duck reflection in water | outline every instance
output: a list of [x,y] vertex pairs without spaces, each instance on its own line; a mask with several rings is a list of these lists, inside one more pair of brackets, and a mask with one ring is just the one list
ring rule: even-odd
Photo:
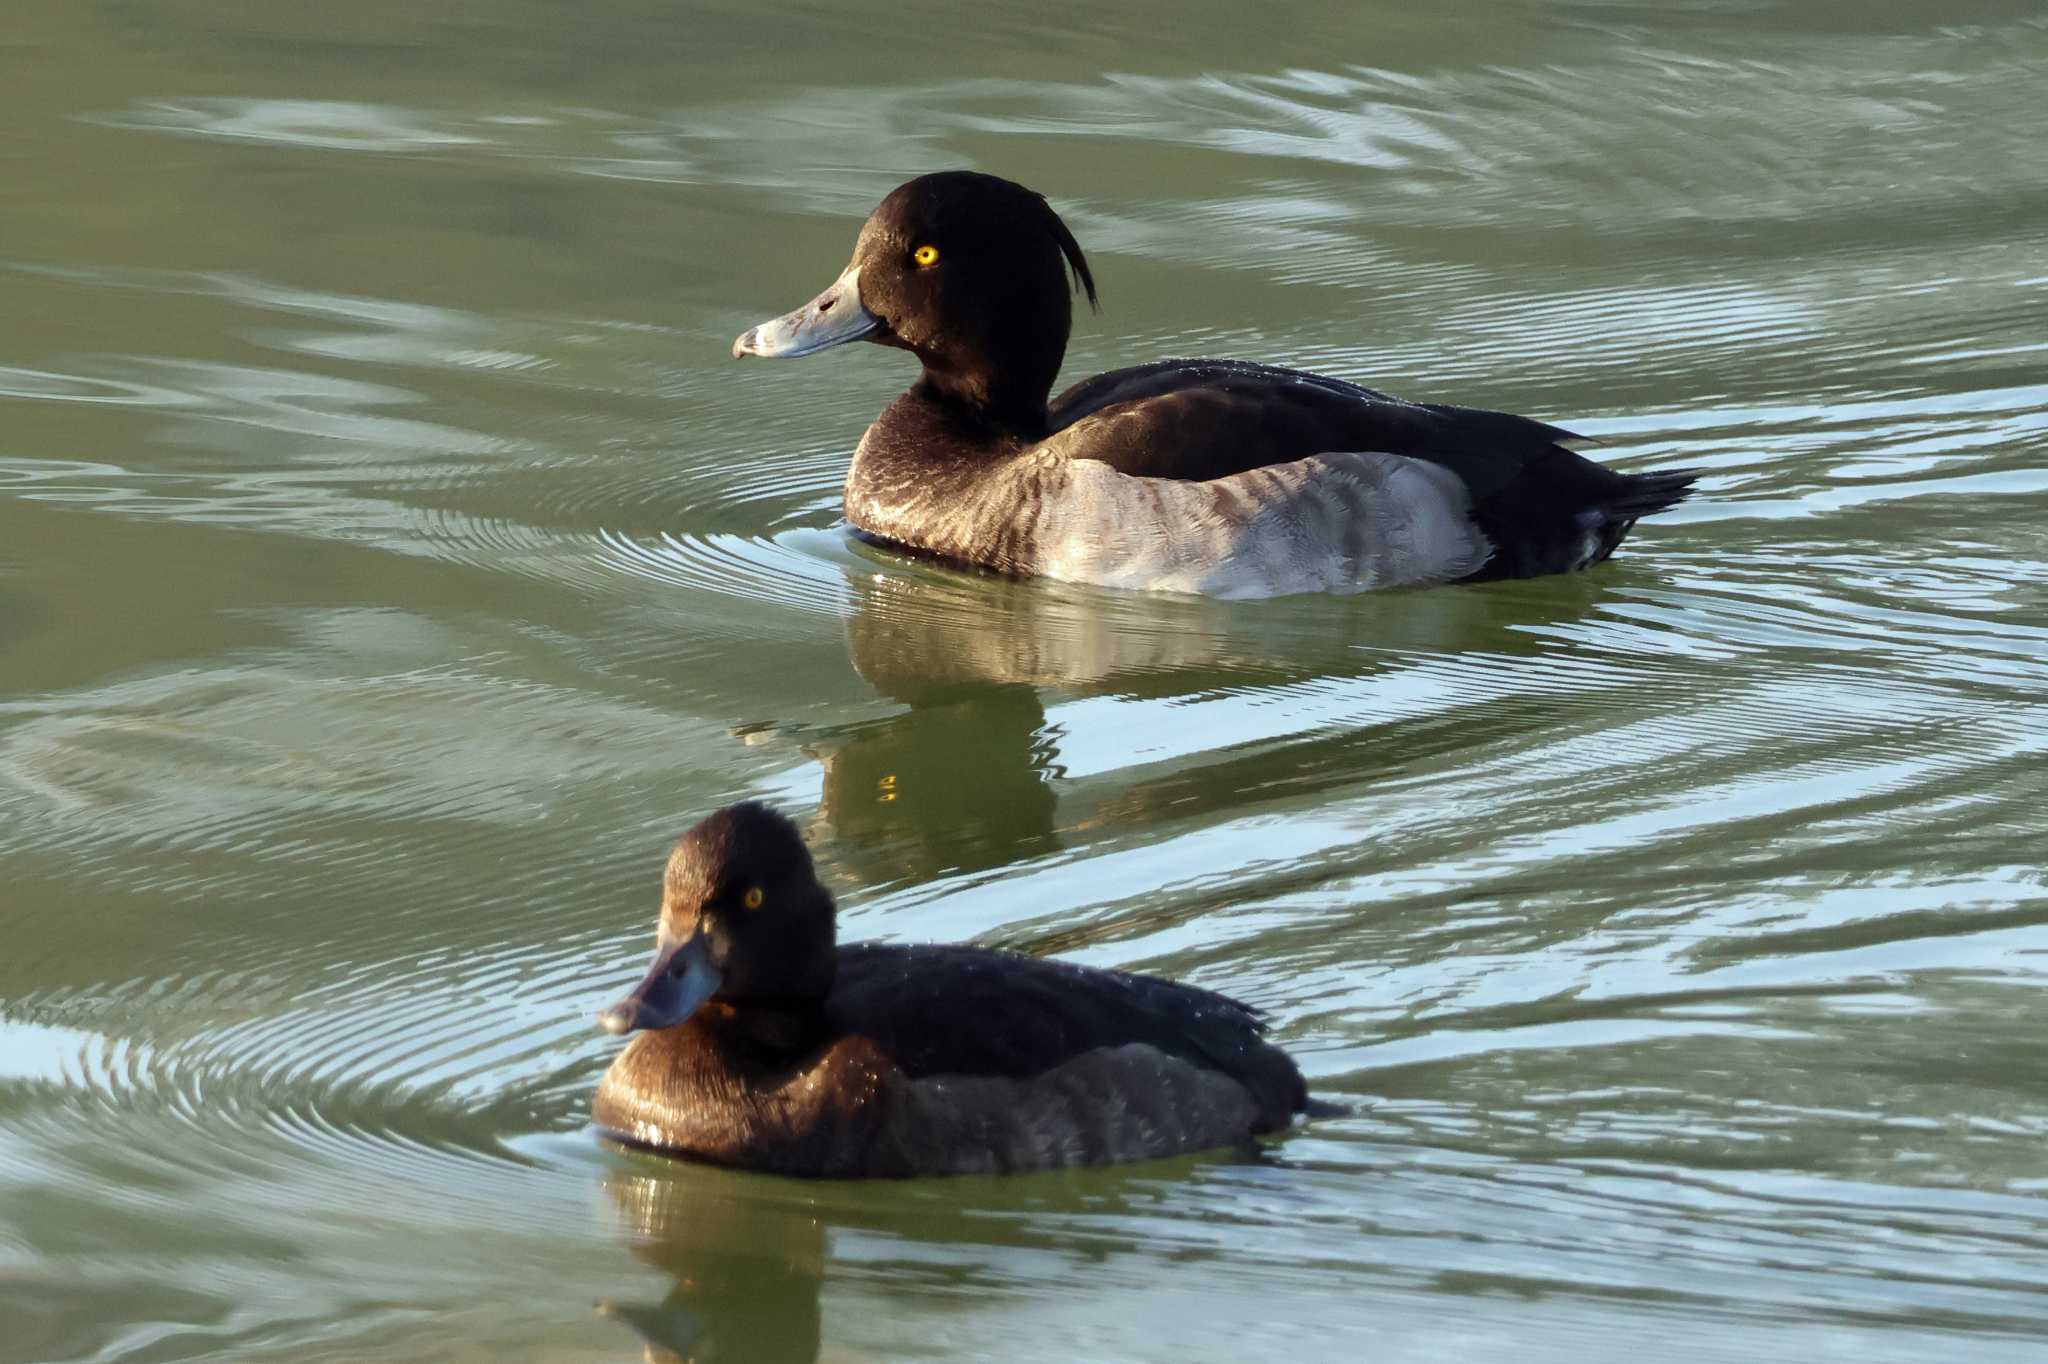
[[[1161,1191],[1244,1165],[1246,1155],[1210,1153],[1118,1170],[1072,1171],[1019,1181],[993,1177],[946,1181],[942,1196],[907,1196],[899,1185],[800,1183],[648,1157],[628,1157],[637,1167],[601,1181],[619,1232],[634,1257],[660,1272],[667,1290],[626,1289],[596,1305],[599,1314],[638,1335],[647,1364],[802,1364],[824,1355],[827,1287],[836,1286],[857,1314],[865,1285],[887,1280],[886,1297],[912,1289],[927,1303],[956,1302],[964,1311],[986,1301],[986,1284],[1018,1263],[1028,1264],[1035,1281],[1043,1282],[1049,1262],[1077,1294],[1101,1279],[1105,1265],[1124,1256],[1158,1256],[1161,1248],[1119,1233],[1153,1206]],[[1215,1251],[1181,1244],[1169,1252],[1176,1261],[1209,1258]],[[831,1358],[871,1358],[836,1344]],[[833,1336],[850,1334],[842,1321]]]
[[818,1358],[821,1342],[821,1292],[827,1256],[826,1224],[815,1210],[749,1178],[685,1167],[660,1177],[625,1177],[604,1181],[635,1255],[668,1275],[672,1285],[666,1297],[654,1302],[605,1300],[597,1310],[639,1334],[646,1364],[712,1364],[716,1361],[810,1361]]
[[[1544,641],[1513,626],[1530,619],[1529,591],[1519,585],[1455,593],[1303,598],[1250,603],[1121,594],[892,562],[884,572],[850,571],[846,641],[851,664],[876,691],[907,708],[898,714],[804,735],[803,749],[823,770],[818,818],[835,864],[866,886],[885,886],[998,867],[1061,850],[1076,833],[1246,805],[1400,769],[1452,742],[1444,725],[1403,726],[1399,713],[1334,730],[1318,724],[1289,739],[1261,732],[1256,743],[1209,742],[1205,761],[1149,761],[1143,752],[1120,754],[1112,770],[1076,776],[1063,764],[1061,727],[1046,707],[1096,697],[1162,704],[1132,707],[1172,745],[1171,705],[1188,700],[1361,684],[1424,659],[1535,654]],[[1544,579],[1541,611],[1546,625],[1565,625],[1615,590],[1612,579]]]

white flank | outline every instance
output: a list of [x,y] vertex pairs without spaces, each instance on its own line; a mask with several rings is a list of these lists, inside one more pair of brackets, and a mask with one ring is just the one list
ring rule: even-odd
[[1378,453],[1330,453],[1204,483],[1127,476],[1098,461],[1068,460],[1036,486],[1037,563],[1021,566],[1051,578],[1102,586],[1244,598],[1315,592],[1351,592],[1446,582],[1483,566],[1492,548],[1470,518],[1465,485],[1446,468],[1404,457]]

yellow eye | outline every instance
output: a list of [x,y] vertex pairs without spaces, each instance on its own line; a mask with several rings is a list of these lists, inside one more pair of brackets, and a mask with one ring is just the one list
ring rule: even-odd
[[913,253],[912,259],[919,267],[928,267],[935,264],[939,258],[939,251],[935,246],[927,244],[919,247]]
[[766,899],[763,891],[759,886],[747,888],[742,897],[742,903],[744,908],[750,911],[759,909]]

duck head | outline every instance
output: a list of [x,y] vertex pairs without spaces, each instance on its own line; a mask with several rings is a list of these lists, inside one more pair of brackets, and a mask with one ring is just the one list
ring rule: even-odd
[[734,356],[796,357],[862,338],[911,351],[923,364],[922,386],[990,422],[1035,436],[1044,430],[1046,400],[1064,354],[1071,326],[1068,269],[1093,304],[1097,295],[1089,268],[1075,238],[1041,195],[1011,181],[970,171],[947,171],[917,177],[884,198],[859,232],[851,262],[829,288],[802,308],[748,330],[733,343]]
[[794,823],[764,805],[749,802],[722,808],[680,836],[667,862],[654,961],[639,985],[599,1016],[600,1025],[613,1034],[680,1025],[708,1001],[786,1009],[815,1007],[832,988],[836,959],[834,902],[816,877],[810,856]]

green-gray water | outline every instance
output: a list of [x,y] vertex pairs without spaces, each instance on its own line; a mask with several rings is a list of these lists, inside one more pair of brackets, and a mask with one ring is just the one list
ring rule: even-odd
[[[1323,4],[1281,16],[1248,4],[761,5],[13,0],[0,43],[0,1359],[590,1360],[635,1358],[641,1329],[699,1359],[824,1359],[2035,1360],[2048,1333],[2048,815],[2048,19],[2037,2]],[[864,424],[909,378],[903,356],[865,347],[783,365],[728,360],[729,338],[830,281],[873,201],[909,173],[962,164],[1048,191],[1092,253],[1105,307],[1081,316],[1068,376],[1177,353],[1254,357],[1574,425],[1626,468],[1702,466],[1705,491],[1589,576],[1374,598],[1218,605],[993,582],[886,559],[834,530],[843,465]],[[1321,1096],[1352,1106],[1245,1158],[1001,1181],[819,1187],[667,1165],[602,1150],[583,1125],[611,1041],[591,1016],[642,962],[667,839],[712,805],[747,794],[778,800],[810,828],[851,938],[970,939],[1185,977],[1265,1006]]]

